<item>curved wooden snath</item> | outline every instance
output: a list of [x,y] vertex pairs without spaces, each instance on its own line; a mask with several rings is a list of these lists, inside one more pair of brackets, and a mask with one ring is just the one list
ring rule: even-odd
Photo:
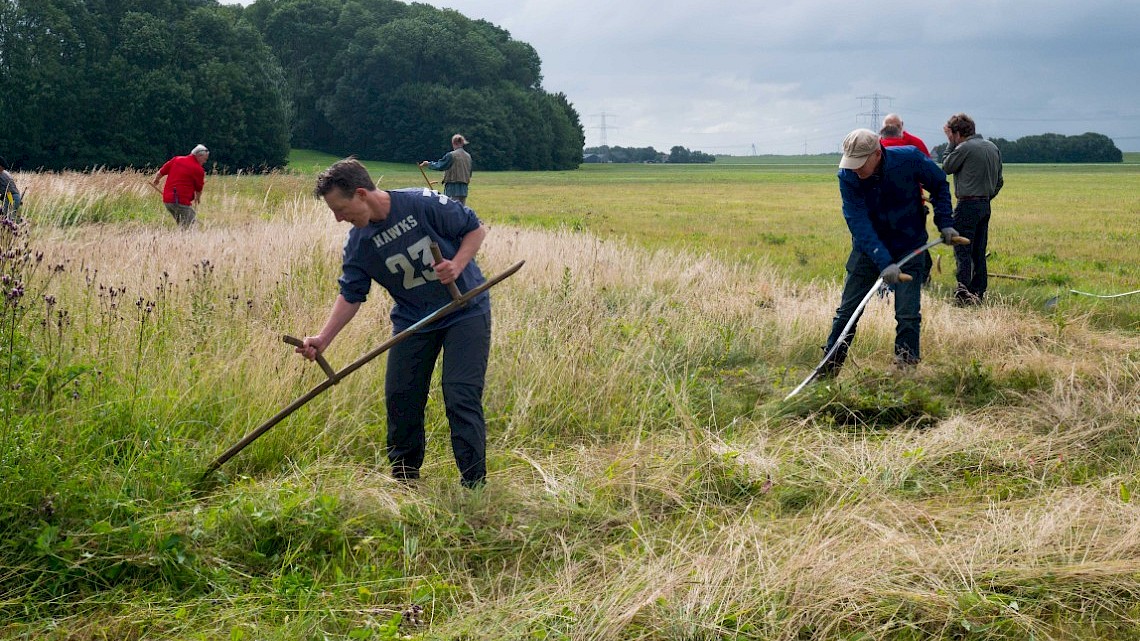
[[[322,357],[318,357],[318,361],[328,378],[252,431],[214,460],[202,475],[203,480],[262,435],[302,406],[358,369],[424,327],[433,323],[465,306],[470,300],[517,272],[526,261],[519,261],[508,269],[458,297],[386,341],[374,349],[339,371],[334,371]],[[283,341],[296,346],[303,343],[292,336],[284,336]]]
[[435,189],[434,185],[436,184],[435,181],[430,180],[426,174],[422,166],[421,167],[417,162],[417,166],[420,170],[429,189]]

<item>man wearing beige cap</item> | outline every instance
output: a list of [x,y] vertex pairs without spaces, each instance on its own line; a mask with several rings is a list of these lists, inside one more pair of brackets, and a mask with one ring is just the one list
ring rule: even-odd
[[471,157],[464,147],[467,143],[466,139],[456,132],[451,138],[452,151],[447,153],[440,159],[434,162],[425,160],[419,163],[420,168],[425,167],[438,171],[445,171],[443,178],[444,188],[444,194],[453,199],[465,205],[472,172],[472,162]]
[[193,205],[200,202],[200,198],[204,185],[204,165],[207,161],[210,151],[203,145],[197,144],[188,156],[174,156],[162,166],[151,183],[156,187],[163,176],[167,177],[162,193],[164,205],[181,228],[186,229],[195,224],[196,212]]
[[[934,221],[946,241],[958,235],[952,227],[950,191],[946,176],[936,163],[911,146],[883,147],[877,134],[867,129],[857,129],[843,140],[843,152],[838,171],[843,215],[852,236],[852,249],[846,264],[846,276],[842,295],[825,351],[829,353],[862,300],[880,277],[894,289],[896,326],[895,359],[899,366],[915,365],[920,359],[921,287],[928,270],[926,261],[913,260],[901,267],[895,262],[928,242],[924,213],[914,205],[921,199],[920,189],[928,189],[934,210]],[[843,364],[855,333],[854,326],[820,372],[824,375],[836,375]],[[905,281],[899,277],[904,271],[912,278]]]

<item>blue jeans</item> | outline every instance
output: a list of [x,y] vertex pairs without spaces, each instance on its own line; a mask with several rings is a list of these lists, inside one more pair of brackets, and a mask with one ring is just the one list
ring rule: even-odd
[[482,483],[486,475],[486,430],[483,412],[482,398],[491,340],[491,317],[489,313],[467,319],[445,328],[417,332],[389,350],[385,386],[388,426],[387,436],[388,456],[395,479],[405,480],[418,478],[426,450],[425,411],[434,367],[441,350],[443,354],[442,386],[446,413],[450,427],[452,449],[464,486],[473,487]]
[[[921,289],[928,272],[927,261],[921,256],[913,259],[902,266],[902,271],[912,276],[913,280],[893,285],[896,323],[895,356],[899,362],[914,364],[920,361]],[[838,339],[839,335],[861,301],[879,277],[880,271],[865,253],[852,250],[846,265],[847,274],[839,306],[836,311],[826,348],[828,352]],[[837,369],[844,361],[857,329],[857,321],[832,359],[832,369]]]
[[953,217],[954,228],[963,236],[972,242],[968,245],[954,247],[957,287],[955,295],[960,301],[979,301],[984,298],[988,285],[988,270],[986,256],[988,241],[988,229],[991,213],[991,206],[988,200],[960,200]]

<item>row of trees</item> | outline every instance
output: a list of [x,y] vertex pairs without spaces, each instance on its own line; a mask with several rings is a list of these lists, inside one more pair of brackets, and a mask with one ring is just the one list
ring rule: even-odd
[[175,153],[186,154],[199,141],[213,149],[212,160],[234,168],[282,166],[288,154],[288,108],[281,71],[259,33],[241,17],[240,7],[223,7],[207,0],[0,0],[0,73],[5,81],[0,96],[0,148],[14,166],[51,169],[157,165]]
[[[1070,136],[1050,133],[1023,137],[1012,141],[997,137],[989,139],[1001,150],[1003,162],[1010,163],[1118,163],[1123,161],[1123,153],[1107,135],[1089,132],[1080,135]],[[943,156],[948,145],[944,143],[935,147],[931,152],[934,157],[939,158]]]
[[483,20],[472,21],[457,12],[392,0],[258,0],[246,12],[286,70],[286,81],[295,111],[292,133],[294,145],[340,154],[356,153],[364,157],[406,162],[436,157],[449,148],[447,141],[458,131],[470,141],[470,149],[480,169],[567,169],[579,166],[585,134],[578,115],[564,94],[550,94],[541,89],[540,57],[530,45],[511,39],[510,33]]
[[214,0],[0,0],[0,67],[5,85],[0,95],[0,149],[16,167],[68,168],[154,166],[200,142],[211,148],[211,161],[230,169],[257,169],[283,166],[290,146],[406,163],[442,154],[452,133],[464,133],[480,169],[562,169],[578,167],[585,136],[577,113],[564,95],[546,93],[541,87],[540,59],[533,48],[488,22],[471,20],[454,11],[391,0],[259,0],[250,7],[222,6]]
[[584,149],[587,158],[597,162],[630,163],[713,163],[717,159],[713,155],[694,150],[690,150],[682,146],[675,146],[671,148],[670,153],[659,152],[652,147],[636,148],[601,146]]

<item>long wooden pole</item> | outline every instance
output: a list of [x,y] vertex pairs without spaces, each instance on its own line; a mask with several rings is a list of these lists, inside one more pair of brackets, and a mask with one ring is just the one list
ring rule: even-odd
[[417,166],[420,170],[429,189],[434,189],[434,182],[429,179],[424,170],[422,166],[421,167],[417,162]]
[[[300,397],[241,439],[213,461],[202,475],[202,481],[266,432],[311,400],[350,374],[429,324],[433,323],[465,306],[470,300],[517,272],[526,261],[520,261],[508,269],[458,297],[383,343],[338,372],[328,373],[331,368],[325,369],[328,378]],[[295,345],[289,339],[293,337],[286,337],[285,341]]]

